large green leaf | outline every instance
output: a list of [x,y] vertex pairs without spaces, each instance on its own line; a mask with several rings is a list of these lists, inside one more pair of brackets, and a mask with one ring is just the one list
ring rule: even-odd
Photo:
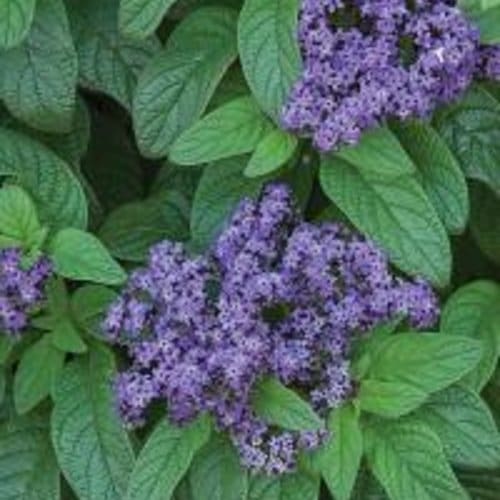
[[176,0],[121,0],[119,12],[119,27],[121,32],[124,36],[141,39],[153,34],[170,7],[174,4]]
[[[229,66],[237,57],[236,38],[236,23],[237,13],[231,9],[219,7],[200,9],[184,20],[173,34],[168,47],[150,62],[140,77],[133,107],[134,129],[140,149],[146,156],[155,158],[165,156],[174,140],[185,130],[196,121],[205,109],[216,87]],[[191,28],[191,36],[185,36],[183,26],[187,22]]]
[[369,378],[382,381],[395,382],[402,382],[428,393],[436,392],[452,384],[475,368],[480,359],[482,351],[480,341],[463,336],[453,336],[434,333],[422,333],[407,333],[395,335],[383,342],[371,362],[368,372]]
[[253,151],[262,139],[268,130],[268,122],[251,96],[245,96],[234,100],[213,111],[180,135],[171,148],[169,157],[172,162],[181,165],[194,165],[219,160]]
[[270,424],[276,425],[286,429],[302,431],[303,430],[316,430],[324,428],[324,423],[321,419],[313,410],[308,403],[296,394],[293,390],[289,389],[283,385],[278,380],[271,378],[267,378],[257,384],[255,388],[252,401],[253,407],[258,415]]
[[487,281],[477,281],[464,286],[453,294],[444,307],[441,319],[441,330],[444,334],[470,337],[481,341],[483,346],[481,360],[475,369],[466,377],[465,381],[469,387],[478,390],[482,389],[493,373],[500,354],[500,287],[495,283]]
[[77,59],[63,0],[38,0],[34,20],[30,31],[25,41],[20,46],[6,52],[0,56],[3,76],[0,87],[0,94],[6,106],[12,114],[32,127],[51,132],[68,132],[72,127],[76,103]]
[[324,159],[320,173],[321,184],[326,193],[347,216],[357,228],[372,238],[387,251],[392,261],[404,271],[425,276],[437,285],[443,286],[448,283],[451,269],[451,255],[449,241],[445,230],[428,198],[422,188],[412,176],[385,176],[362,170],[337,157],[329,156]]
[[475,392],[457,385],[432,395],[429,399],[415,414],[417,418],[427,424],[439,437],[443,445],[445,453],[453,465],[491,468],[500,467],[500,436],[494,420],[487,406]]
[[469,212],[469,202],[467,186],[464,175],[457,161],[444,141],[431,126],[423,122],[413,121],[397,128],[397,135],[403,146],[418,167],[419,177],[425,191],[446,228],[452,233],[460,233],[464,230],[467,223]]
[[7,49],[17,45],[26,37],[33,20],[36,4],[36,0],[5,0],[0,3],[0,49]]
[[452,152],[458,160],[467,177],[473,178],[487,183],[495,192],[500,193],[500,170],[498,166],[500,162],[500,104],[486,88],[479,85],[473,85],[462,99],[447,107],[437,114],[434,123],[438,131],[447,143]]
[[72,29],[78,56],[80,82],[84,87],[110,95],[126,108],[130,110],[138,76],[144,66],[160,48],[160,44],[156,38],[148,38],[144,40],[137,41],[121,36],[118,31],[118,14],[119,0],[66,0]]
[[125,281],[126,275],[124,271],[116,261],[112,258],[107,250],[99,240],[93,234],[72,228],[67,228],[58,232],[50,244],[50,255],[54,263],[56,271],[60,275],[71,279],[113,285],[121,284]]
[[32,409],[49,395],[63,368],[64,358],[64,353],[60,351],[53,346],[51,336],[47,334],[24,351],[16,372],[14,382],[14,400],[16,409],[19,414],[24,414]]
[[191,467],[189,475],[190,490],[193,500],[234,500],[245,499],[247,494],[247,473],[240,464],[239,457],[232,443],[226,438],[221,435],[214,435],[207,445],[200,450]]
[[243,175],[243,169],[248,159],[244,157],[236,157],[206,167],[204,171],[196,192],[193,204],[191,223],[191,232],[193,243],[200,249],[205,248],[210,245],[213,240],[223,228],[226,221],[242,198],[247,197],[254,197],[258,195],[263,183],[262,179],[246,179]]
[[46,222],[54,229],[69,226],[83,229],[87,223],[87,210],[86,201],[81,186],[68,165],[55,154],[44,146],[16,132],[0,128],[0,176],[11,176],[17,179],[19,184],[29,193],[36,203],[41,220]]
[[362,435],[359,421],[354,407],[349,403],[337,409],[332,411],[328,420],[328,428],[331,433],[330,441],[314,454],[313,460],[318,467],[332,495],[338,500],[349,500],[351,495],[361,462],[363,451]]
[[112,354],[100,346],[94,346],[89,355],[74,361],[67,365],[57,385],[54,396],[55,402],[51,424],[53,442],[59,464],[66,478],[80,500],[123,500],[134,463],[134,454],[127,435],[116,413],[111,383],[114,372],[114,364]]
[[317,500],[319,494],[320,484],[319,478],[313,477],[299,472],[292,474],[285,474],[276,477],[270,476],[253,476],[250,480],[250,486],[248,494],[248,500]]
[[[472,20],[479,28],[481,36],[481,41],[486,44],[496,44],[500,42],[500,4],[495,0],[481,0],[480,3],[479,8],[472,8],[469,13]],[[474,7],[476,7],[477,1],[473,1]],[[464,1],[463,4],[467,4],[472,2]]]
[[11,417],[7,420],[0,422],[0,500],[60,500],[60,484],[59,471],[50,442],[48,435],[45,415],[41,416],[35,415],[28,417]]
[[132,473],[128,490],[125,500],[170,500],[175,488],[189,468],[195,454],[207,441],[210,435],[210,425],[207,419],[201,418],[186,426],[181,427],[171,424],[165,420],[159,424],[149,438],[138,457],[136,465]]
[[446,459],[439,439],[429,427],[423,424],[405,420],[381,420],[371,422],[364,427],[365,450],[369,465],[376,477],[384,487],[391,500],[466,500],[467,496],[458,483]]
[[292,86],[299,77],[301,69],[300,53],[298,45],[298,13],[300,5],[299,0],[246,0],[240,15],[238,27],[238,41],[240,57],[245,75],[254,95],[263,109],[279,122],[280,113]]

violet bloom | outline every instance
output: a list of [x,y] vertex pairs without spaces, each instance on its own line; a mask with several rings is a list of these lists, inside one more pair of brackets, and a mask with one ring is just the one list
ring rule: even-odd
[[266,424],[252,410],[251,399],[255,384],[265,376],[275,377],[287,386],[299,389],[319,414],[324,416],[351,395],[348,351],[353,337],[393,318],[403,316],[416,328],[427,328],[435,322],[438,314],[436,299],[430,287],[422,281],[411,282],[391,275],[385,255],[370,242],[340,225],[328,223],[315,225],[304,222],[295,207],[290,192],[284,185],[267,186],[259,201],[244,200],[211,250],[205,256],[191,257],[180,244],[165,242],[152,248],[147,266],[135,272],[119,299],[110,308],[104,326],[111,340],[127,346],[131,361],[129,369],[119,375],[116,385],[120,414],[130,426],[142,425],[151,402],[163,402],[172,421],[181,425],[206,411],[213,416],[219,428],[228,432],[247,468],[272,475],[294,470],[299,450],[316,448],[326,439],[326,432],[286,432]]
[[42,257],[35,261],[32,265],[25,267],[22,262],[23,258],[21,250],[14,248],[0,249],[0,331],[12,337],[18,337],[29,325],[30,315],[38,309],[43,302],[45,294],[45,286],[52,273],[52,266],[46,258]]
[[357,143],[363,131],[379,124],[387,118],[427,117],[440,104],[449,102],[459,97],[472,81],[477,67],[479,44],[479,33],[452,1],[434,0],[418,0],[411,2],[404,0],[303,0],[299,28],[299,39],[304,61],[304,71],[293,89],[283,112],[282,122],[285,128],[312,137],[315,145],[321,151],[334,150],[343,145]]

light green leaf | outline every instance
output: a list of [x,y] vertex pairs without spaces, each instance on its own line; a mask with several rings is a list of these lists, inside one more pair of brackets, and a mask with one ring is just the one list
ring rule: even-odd
[[[222,77],[237,55],[236,38],[236,23],[237,13],[231,9],[219,7],[213,7],[198,10],[186,18],[176,30],[181,30],[178,36],[175,30],[167,48],[150,62],[140,77],[133,105],[134,128],[139,147],[145,156],[156,158],[165,156],[175,139],[201,116]],[[194,32],[191,37],[185,36],[182,26],[188,22]],[[202,25],[205,32],[204,43],[200,42],[199,30]]]
[[30,411],[49,395],[62,370],[64,361],[64,353],[58,350],[53,346],[51,336],[47,334],[24,351],[15,375],[14,384],[14,401],[16,409],[19,414],[24,414]]
[[234,500],[245,499],[247,494],[247,473],[240,464],[239,457],[232,443],[226,438],[220,435],[213,435],[210,441],[196,456],[190,469],[189,478],[191,495],[193,500]]
[[83,353],[87,351],[87,347],[85,343],[82,339],[78,330],[72,322],[70,318],[61,318],[54,326],[52,330],[52,342],[55,347],[64,352],[79,354]]
[[258,143],[254,152],[244,172],[247,177],[258,177],[269,173],[283,166],[293,155],[297,147],[298,142],[296,137],[278,129],[275,129],[270,132]]
[[460,164],[467,177],[482,181],[489,185],[496,193],[500,194],[500,170],[498,166],[500,159],[500,103],[485,87],[478,85],[473,85],[461,100],[444,108],[436,114],[434,121],[435,126]]
[[256,198],[263,184],[263,179],[247,179],[242,175],[243,167],[248,159],[244,157],[236,157],[228,160],[216,163],[205,168],[194,198],[191,221],[191,230],[192,240],[195,246],[200,249],[207,248],[222,229],[227,220],[242,198]]
[[85,197],[78,181],[67,164],[43,145],[15,132],[0,128],[0,176],[13,176],[29,194],[37,206],[41,220],[48,223],[54,229],[70,226],[84,229],[87,223],[87,210]]
[[451,267],[451,254],[449,241],[445,230],[428,198],[422,188],[412,176],[384,176],[362,171],[341,159],[330,156],[324,159],[320,173],[321,184],[325,192],[347,216],[356,227],[373,239],[387,251],[392,261],[404,271],[424,276],[439,286],[444,286],[449,282]]
[[280,476],[252,476],[250,480],[250,487],[248,495],[248,500],[317,500],[319,495],[320,485],[319,478],[300,473],[284,474]]
[[252,91],[263,110],[270,115],[278,122],[284,104],[293,85],[300,76],[301,67],[300,52],[297,39],[299,10],[300,4],[299,0],[246,0],[239,18],[238,29],[238,43],[240,56],[244,72]]
[[181,165],[194,165],[222,159],[250,152],[255,149],[268,130],[269,123],[251,97],[245,96],[234,100],[224,105],[206,116],[180,135],[171,148],[169,157],[172,162]]
[[281,427],[287,429],[300,431],[305,430],[316,430],[324,428],[324,423],[321,419],[313,410],[307,402],[298,396],[295,392],[281,384],[278,380],[271,378],[267,378],[256,385],[252,400],[252,404],[256,413],[267,422]]
[[119,25],[120,31],[124,36],[128,37],[141,39],[153,34],[170,7],[174,4],[176,0],[121,0],[119,12]]
[[175,488],[189,468],[195,454],[207,441],[210,435],[210,424],[206,418],[201,418],[187,426],[179,427],[164,421],[159,424],[151,435],[140,453],[130,479],[126,500],[170,500]]
[[77,65],[77,58],[64,5],[62,0],[37,0],[34,19],[29,34],[21,45],[2,54],[1,59],[3,77],[0,88],[0,94],[6,106],[14,116],[34,128],[50,132],[68,132],[72,127],[76,103]]
[[34,236],[41,230],[37,215],[36,208],[31,199],[23,189],[17,186],[12,185],[3,187],[0,191],[0,234],[3,236],[20,243],[29,249],[32,245]]
[[465,336],[479,340],[482,344],[482,357],[476,368],[466,376],[464,382],[471,388],[479,391],[483,388],[493,373],[500,354],[500,288],[496,283],[485,281],[476,281],[461,288],[453,294],[444,307],[441,318],[441,331],[451,336]]
[[55,266],[56,272],[62,276],[71,279],[113,285],[122,284],[126,278],[126,274],[118,263],[114,261],[107,250],[97,238],[91,234],[77,229],[67,228],[58,232],[52,241],[50,247],[50,254]]
[[412,121],[397,128],[397,135],[403,146],[414,162],[418,167],[419,178],[426,193],[443,223],[449,232],[455,234],[463,232],[468,221],[469,209],[469,202],[467,186],[464,175],[457,161],[444,141],[432,127],[423,122]]
[[5,500],[60,500],[60,482],[58,466],[48,436],[46,418],[41,416],[34,415],[29,417],[19,417],[0,422],[0,499]]
[[422,333],[407,333],[395,335],[386,340],[375,355],[369,368],[368,378],[382,381],[404,383],[428,393],[436,392],[452,384],[475,368],[480,359],[482,351],[480,341],[463,336],[453,336],[436,333]]
[[380,175],[386,177],[413,174],[416,170],[415,165],[412,160],[405,151],[398,139],[388,127],[378,127],[364,132],[358,144],[354,146],[344,146],[336,155],[345,161],[357,167],[361,172],[369,174]]
[[491,0],[490,3],[482,4],[481,9],[470,12],[470,16],[475,25],[479,27],[482,43],[489,44],[496,44],[500,42],[500,5]]
[[138,76],[146,64],[160,48],[160,42],[153,37],[138,41],[121,36],[118,31],[118,16],[119,0],[66,0],[72,30],[78,57],[80,83],[86,88],[107,94],[114,98],[125,108],[130,109],[132,104],[132,99],[136,86]]
[[467,496],[458,483],[446,459],[439,438],[426,425],[406,420],[381,420],[371,422],[365,426],[364,431],[365,451],[368,462],[374,474],[386,490],[391,500],[467,500]]
[[36,4],[36,0],[3,0],[0,4],[0,49],[6,49],[11,48],[21,43],[27,35],[33,20]]
[[500,467],[500,435],[488,407],[475,392],[457,385],[435,394],[415,413],[415,417],[429,426],[440,438],[449,461],[455,465],[464,466],[492,468]]
[[313,460],[317,465],[333,497],[338,500],[349,500],[351,495],[361,462],[363,451],[362,433],[355,408],[351,404],[347,404],[332,411],[328,420],[328,428],[331,433],[330,441],[313,455]]
[[134,463],[134,456],[131,445],[116,412],[111,383],[115,370],[112,354],[103,347],[95,345],[87,356],[74,361],[66,366],[54,393],[55,405],[52,416],[52,439],[59,464],[66,478],[80,500],[123,500],[126,490],[130,473]]
[[421,405],[428,398],[428,392],[421,389],[413,385],[402,382],[384,381],[367,379],[362,381],[357,396],[359,402],[360,408],[364,411],[388,418],[397,418],[410,412]]

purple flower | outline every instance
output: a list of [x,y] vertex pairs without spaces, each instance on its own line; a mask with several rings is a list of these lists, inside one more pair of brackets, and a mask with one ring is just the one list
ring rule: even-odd
[[[379,124],[388,118],[427,117],[439,105],[456,99],[468,88],[477,70],[480,55],[479,32],[456,6],[454,1],[432,0],[418,0],[411,2],[404,0],[303,0],[300,16],[299,39],[304,61],[303,73],[293,89],[283,112],[282,120],[285,128],[313,137],[313,142],[319,150],[328,151],[344,145],[357,143],[363,131]],[[483,53],[482,73],[492,77],[499,77],[498,53],[493,49],[486,49]]]
[[322,417],[349,397],[351,390],[348,355],[352,338],[394,318],[404,316],[416,328],[430,327],[437,319],[438,310],[435,296],[427,283],[407,281],[392,275],[385,255],[371,243],[341,225],[333,224],[312,225],[303,221],[287,188],[282,185],[269,185],[258,201],[244,200],[211,250],[204,256],[192,257],[179,244],[164,242],[152,248],[147,266],[135,272],[120,297],[110,309],[104,325],[111,339],[126,346],[132,362],[130,368],[119,376],[116,385],[120,414],[130,426],[143,425],[147,408],[154,401],[164,403],[173,422],[183,424],[205,411],[213,416],[219,428],[229,433],[246,467],[272,474],[294,470],[299,450],[317,447],[327,438],[325,432],[285,432],[265,423],[252,410],[251,399],[256,383],[267,376],[275,377],[288,386],[299,389]]
[[52,273],[52,264],[42,256],[29,266],[24,266],[22,251],[16,248],[0,249],[0,331],[10,336],[16,337],[29,326],[29,318],[41,305],[45,297],[45,286]]

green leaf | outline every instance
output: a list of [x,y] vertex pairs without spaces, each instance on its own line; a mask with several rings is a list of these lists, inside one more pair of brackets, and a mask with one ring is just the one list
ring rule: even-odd
[[421,187],[412,176],[384,176],[359,170],[352,165],[338,158],[331,156],[324,159],[320,173],[321,184],[325,192],[347,216],[356,227],[373,239],[387,251],[392,261],[404,271],[424,276],[439,286],[447,285],[450,277],[451,263],[450,244],[445,230],[428,198]]
[[245,75],[254,95],[264,111],[278,121],[283,106],[293,85],[299,77],[301,69],[300,52],[297,39],[299,10],[300,5],[298,0],[246,0],[239,18],[238,29],[238,44],[241,61]]
[[287,429],[300,431],[303,430],[316,430],[324,428],[324,423],[305,400],[298,396],[295,392],[281,384],[278,380],[272,378],[268,378],[257,384],[252,400],[253,407],[256,413],[267,422],[281,427]]
[[5,372],[2,366],[0,364],[0,408],[2,404],[3,404],[6,392],[6,391],[7,382]]
[[[133,109],[134,129],[139,146],[144,155],[148,157],[157,158],[165,156],[175,139],[201,116],[222,77],[237,55],[236,38],[236,21],[237,13],[231,9],[219,7],[200,9],[187,17],[179,26],[180,34],[176,36],[176,30],[171,37],[170,45],[149,63],[140,78],[134,100]],[[191,27],[191,36],[184,36],[182,27],[187,22]],[[204,38],[199,35],[201,28],[206,34]]]
[[467,496],[456,480],[444,454],[439,438],[426,425],[406,420],[381,420],[371,422],[365,426],[364,431],[365,451],[368,462],[374,474],[386,490],[391,500],[466,500]]
[[45,416],[34,415],[29,417],[19,417],[0,422],[0,499],[5,500],[60,500],[60,484],[59,471],[48,436]]
[[241,468],[239,457],[231,442],[226,438],[220,435],[214,435],[209,443],[201,449],[195,458],[191,467],[189,475],[190,488],[192,500],[234,500],[246,498],[248,485],[247,480],[247,473]]
[[14,341],[6,336],[2,334],[1,336],[0,334],[0,366],[5,364],[14,346]]
[[359,143],[355,146],[346,146],[340,149],[336,156],[349,163],[357,167],[361,172],[376,175],[381,175],[385,177],[413,174],[416,170],[415,165],[403,148],[397,137],[386,127],[378,127],[363,133]]
[[443,223],[449,232],[455,234],[463,232],[467,223],[469,212],[469,200],[467,187],[464,175],[457,161],[444,141],[432,127],[423,122],[413,121],[397,128],[397,135],[403,146],[414,162],[418,167],[419,177],[423,187],[431,202]]
[[497,166],[500,162],[500,104],[493,95],[480,85],[473,85],[461,100],[442,109],[442,111],[436,114],[434,121],[435,126],[459,162],[467,177],[482,181],[489,185],[496,193],[500,193],[500,170]]
[[34,242],[33,239],[41,230],[37,215],[36,208],[31,199],[23,189],[17,186],[12,185],[3,187],[0,191],[0,234],[21,244],[29,250]]
[[319,478],[300,473],[294,473],[292,474],[284,474],[280,476],[252,476],[250,480],[250,486],[248,496],[248,500],[317,500],[319,495],[320,485]]
[[500,198],[487,187],[481,183],[474,183],[472,187],[472,211],[470,225],[471,232],[475,241],[483,253],[496,264],[500,264]]
[[36,4],[36,0],[5,0],[0,3],[0,49],[6,49],[11,48],[21,43],[28,33],[33,20]]
[[162,199],[155,198],[123,205],[110,214],[99,231],[99,236],[114,257],[128,261],[141,262],[145,260],[150,247],[154,244],[166,239],[173,240],[185,240],[189,238],[189,223],[176,200],[180,195],[172,191],[171,196],[163,196]]
[[38,0],[32,26],[27,38],[20,46],[3,53],[1,57],[3,78],[0,87],[0,94],[6,106],[14,116],[34,128],[50,132],[66,132],[71,129],[76,105],[77,58],[71,35],[65,8],[62,0]]
[[369,378],[382,381],[404,383],[428,393],[436,392],[452,384],[471,371],[476,366],[480,359],[482,351],[480,341],[463,336],[453,336],[436,333],[422,333],[406,333],[393,336],[386,340],[375,355],[369,368]]
[[332,411],[328,420],[328,428],[331,433],[331,440],[313,455],[313,459],[317,465],[333,497],[338,500],[349,500],[351,495],[361,462],[363,451],[363,445],[361,429],[355,408],[349,403],[337,409]]
[[429,399],[415,414],[416,418],[428,425],[439,437],[443,445],[446,456],[453,465],[491,468],[500,467],[500,435],[488,407],[476,393],[463,387],[456,385],[433,395]]
[[207,248],[222,229],[226,221],[242,198],[255,198],[259,193],[263,183],[263,179],[247,179],[242,175],[243,165],[247,162],[241,157],[235,157],[228,160],[216,163],[205,168],[194,198],[191,221],[191,234],[194,245],[200,249]]
[[54,393],[55,405],[52,416],[52,438],[59,465],[72,488],[81,500],[105,499],[110,500],[123,500],[134,460],[131,444],[115,410],[114,395],[110,383],[115,371],[112,354],[101,346],[94,346],[88,355],[72,362],[66,366]]
[[153,34],[161,22],[170,7],[174,4],[176,0],[121,0],[119,12],[119,27],[120,31],[124,36],[128,37],[141,39]]
[[78,56],[80,84],[89,89],[107,94],[114,98],[125,108],[130,109],[132,104],[132,99],[136,86],[138,76],[146,64],[160,49],[160,42],[153,37],[137,41],[121,36],[118,31],[118,14],[119,0],[66,0],[73,35]]
[[264,175],[276,170],[286,163],[293,155],[297,147],[298,142],[296,137],[278,129],[275,129],[270,132],[258,143],[254,152],[244,172],[247,177],[256,177]]
[[72,322],[70,318],[61,318],[54,326],[52,330],[52,342],[55,347],[64,352],[79,354],[83,353],[87,351],[87,347],[85,343],[82,339],[78,330]]
[[41,220],[48,223],[52,229],[70,226],[80,228],[85,227],[87,222],[87,210],[85,196],[78,181],[67,164],[44,146],[18,133],[0,128],[0,176],[13,176],[29,194],[35,202]]
[[397,418],[410,412],[421,405],[428,398],[428,392],[405,382],[384,381],[367,379],[362,381],[357,396],[361,409],[366,412],[373,413],[386,418]]
[[16,372],[14,382],[14,401],[16,409],[19,414],[24,414],[30,411],[49,395],[62,370],[64,361],[64,353],[58,350],[53,346],[51,336],[47,334],[27,349],[23,354]]
[[500,489],[500,470],[482,469],[473,469],[467,468],[456,471],[458,479],[468,492],[472,500],[497,500]]
[[183,133],[179,137],[172,146],[169,157],[172,162],[181,165],[194,165],[222,159],[250,152],[254,150],[268,130],[269,123],[251,97],[245,96],[234,100],[211,112]]
[[56,272],[62,276],[71,279],[113,285],[122,284],[126,278],[126,274],[120,266],[113,259],[107,250],[97,238],[91,234],[77,229],[67,228],[58,232],[52,241],[50,247],[50,254],[55,266]]
[[479,391],[483,388],[493,373],[500,354],[500,287],[493,282],[483,281],[477,281],[464,286],[453,294],[444,307],[441,318],[441,331],[451,336],[465,336],[480,340],[483,346],[481,359],[477,367],[464,379],[467,386]]
[[481,34],[481,42],[487,44],[496,44],[500,42],[500,6],[496,3],[492,3],[491,6],[485,6],[478,11],[471,13],[471,17],[475,25],[478,26]]
[[210,435],[210,426],[207,418],[202,418],[184,427],[178,427],[165,420],[158,425],[147,441],[138,458],[130,479],[126,500],[170,500],[175,488],[189,468],[195,454],[207,441]]

